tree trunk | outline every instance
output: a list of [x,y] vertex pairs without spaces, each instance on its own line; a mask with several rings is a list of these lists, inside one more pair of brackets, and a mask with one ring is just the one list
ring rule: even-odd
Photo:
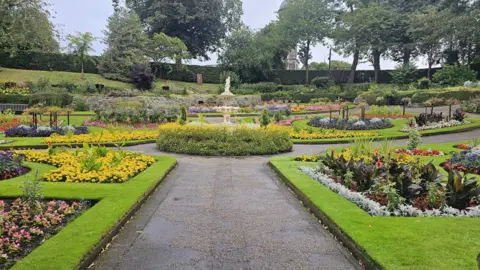
[[82,79],[85,79],[84,68],[84,64],[82,60],[81,67]]
[[360,52],[358,48],[355,48],[353,56],[353,60],[349,77],[348,82],[349,83],[354,83],[356,70],[358,65]]
[[310,84],[309,79],[309,60],[310,44],[310,40],[307,40],[306,48],[305,65],[306,72],[305,85],[309,85]]
[[381,53],[378,49],[374,49],[372,53],[373,55],[373,63],[375,74],[375,83],[378,83],[379,81],[380,63],[380,59]]
[[404,65],[409,64],[409,63],[411,56],[411,51],[408,49],[404,49],[403,54],[403,58],[402,56],[403,62]]
[[433,105],[431,108],[431,115],[433,115],[434,107]]
[[431,71],[433,64],[434,63],[429,61],[428,66],[428,70],[427,75],[428,79],[432,80]]
[[406,102],[404,102],[403,107],[403,116],[405,116],[406,112]]
[[451,120],[452,110],[452,105],[449,105],[449,111],[448,120]]

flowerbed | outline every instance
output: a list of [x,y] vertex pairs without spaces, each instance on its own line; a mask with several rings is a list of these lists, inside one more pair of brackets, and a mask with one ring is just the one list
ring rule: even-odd
[[[366,119],[380,118],[391,119],[406,119],[411,118],[415,116],[414,114],[396,115],[383,115],[370,113],[366,113],[365,116]],[[354,115],[359,117],[362,115],[358,114],[356,114]]]
[[16,127],[20,125],[20,121],[18,119],[14,118],[10,120],[4,119],[0,119],[0,132],[4,132],[9,129]]
[[291,110],[290,106],[286,105],[275,104],[273,105],[259,105],[255,106],[254,110],[260,112],[264,110],[265,109],[270,112],[288,111],[292,111]]
[[43,175],[43,180],[51,182],[70,182],[105,183],[123,183],[143,171],[155,162],[154,158],[150,156],[122,151],[107,150],[105,147],[85,147],[81,150],[67,151],[50,150],[49,152],[27,151],[23,152],[28,161],[49,164],[59,168],[49,171]]
[[8,151],[0,151],[0,180],[4,180],[16,177],[28,171],[28,169],[23,166],[22,163],[25,158],[24,155]]
[[67,136],[52,135],[51,137],[46,138],[41,142],[48,143],[98,143],[121,142],[141,140],[152,140],[158,138],[158,131],[133,131],[127,132],[103,131],[98,133]]
[[188,113],[190,114],[207,113],[215,113],[218,111],[213,107],[204,106],[200,107],[195,106],[193,107],[189,107],[188,109]]
[[30,92],[30,89],[26,87],[16,87],[14,88],[6,88],[4,89],[0,88],[0,94],[9,95],[13,95],[28,96]]
[[346,130],[369,130],[384,129],[394,127],[388,119],[372,118],[374,119],[364,120],[343,119],[335,118],[314,118],[307,124],[311,126],[329,129]]
[[290,137],[293,139],[307,140],[316,139],[336,139],[347,138],[370,137],[376,137],[381,134],[373,132],[357,131],[349,131],[349,132],[337,130],[327,129],[320,131],[312,131],[302,130],[298,132],[292,129],[290,132]]
[[33,249],[55,234],[70,221],[88,208],[90,204],[76,201],[71,202],[59,201],[38,201],[30,202],[27,200],[19,198],[13,201],[8,201],[0,200],[0,269],[10,268],[17,261],[29,254]]
[[54,134],[64,135],[70,132],[75,135],[88,134],[88,128],[84,126],[77,127],[71,126],[62,127],[58,128],[53,128],[41,126],[35,129],[27,126],[19,126],[19,127],[8,129],[5,133],[5,137],[48,137]]
[[429,123],[425,125],[421,126],[416,126],[416,125],[400,130],[403,132],[410,132],[411,128],[416,128],[420,131],[438,129],[451,127],[470,124],[472,123],[467,121],[460,122],[456,120],[451,120],[449,121],[444,121],[433,123]]
[[181,125],[174,123],[160,126],[160,136],[158,137],[157,144],[158,149],[162,151],[180,153],[197,155],[224,156],[237,156],[258,155],[275,154],[283,152],[291,151],[293,145],[289,136],[288,128],[272,125],[270,125],[266,128],[250,128],[244,125],[230,127],[217,125]]
[[293,122],[303,120],[306,118],[290,118],[292,119],[283,120],[278,122],[274,122],[275,125],[282,126],[292,126]]
[[129,129],[157,129],[159,125],[159,123],[150,123],[144,124],[146,123],[141,123],[133,125],[120,124],[116,123],[107,124],[99,120],[96,120],[88,119],[84,122],[84,126],[92,126],[104,128],[108,128]]
[[396,148],[395,153],[399,154],[400,153],[415,156],[442,156],[446,155],[441,151],[437,150],[426,150],[416,149],[412,150],[402,149],[397,149]]
[[345,152],[333,153],[320,157],[321,164],[318,168],[302,167],[300,169],[317,181],[354,203],[373,216],[445,216],[480,217],[480,209],[478,205],[480,193],[480,188],[477,184],[477,180],[463,177],[456,171],[450,171],[447,184],[442,183],[443,175],[430,163],[426,165],[422,164],[416,159],[409,158],[404,154],[386,154],[381,151],[374,152],[362,151],[358,154],[348,148]]
[[294,160],[296,161],[309,162],[317,162],[320,158],[321,155],[320,154],[317,154],[313,155],[306,155],[296,156]]
[[445,162],[441,164],[446,170],[457,170],[466,173],[470,173],[480,175],[480,147],[476,147],[468,151],[463,151],[460,153],[453,153],[451,158]]
[[304,109],[306,111],[323,111],[338,110],[340,109],[340,105],[336,104],[335,105],[331,105],[330,107],[327,105],[317,105],[305,106]]

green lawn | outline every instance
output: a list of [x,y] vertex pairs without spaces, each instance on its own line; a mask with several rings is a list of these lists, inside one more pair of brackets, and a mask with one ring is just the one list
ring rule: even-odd
[[[385,139],[385,138],[396,139],[408,138],[408,132],[400,132],[407,124],[409,119],[397,119],[391,121],[394,127],[388,129],[372,130],[366,132],[375,132],[381,134],[374,138],[378,140]],[[480,118],[466,118],[467,121],[471,122],[471,124],[457,126],[453,127],[430,130],[421,131],[420,133],[424,136],[446,134],[468,131],[474,129],[480,128]],[[337,139],[324,139],[306,140],[294,139],[293,142],[299,144],[323,144],[346,143],[351,142],[354,138],[341,138]],[[311,127],[307,124],[309,120],[302,120],[293,122],[293,126],[299,129],[310,129],[319,131],[322,128],[315,128]],[[354,131],[345,131],[348,132],[356,132]]]
[[77,85],[85,84],[89,80],[96,84],[96,83],[103,84],[107,87],[118,88],[122,88],[131,89],[133,86],[130,84],[116,81],[108,80],[97,74],[85,74],[86,80],[81,79],[81,73],[68,72],[50,71],[23,70],[19,69],[14,69],[0,68],[0,80],[5,80],[14,81],[18,83],[27,82],[37,82],[41,78],[48,78],[52,84],[57,84],[63,81],[68,81]]
[[[119,184],[64,183],[58,183],[42,182],[42,193],[46,199],[73,199],[80,200],[84,199],[98,201],[94,206],[65,227],[56,235],[45,242],[25,258],[16,264],[12,269],[76,269],[82,260],[101,240],[103,236],[112,230],[122,217],[151,189],[155,186],[176,163],[175,159],[171,157],[157,157],[157,162],[140,174],[125,183]],[[20,188],[24,175],[13,179],[0,181],[0,197],[18,197],[22,195]],[[37,169],[40,175],[53,168],[52,166],[34,163],[25,163],[32,169],[31,176]]]
[[377,264],[382,268],[388,269],[478,269],[476,259],[480,251],[480,218],[444,218],[440,217],[428,218],[398,217],[373,217],[352,203],[309,177],[297,168],[305,163],[292,161],[293,157],[275,157],[270,160],[271,164],[284,176],[314,205],[338,226],[340,230],[356,243],[359,248]]

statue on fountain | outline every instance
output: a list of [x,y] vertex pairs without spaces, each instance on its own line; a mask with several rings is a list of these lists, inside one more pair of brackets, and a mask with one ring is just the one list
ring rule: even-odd
[[221,95],[221,96],[226,97],[232,97],[234,96],[232,92],[230,91],[231,85],[231,78],[229,77],[226,79],[225,90]]

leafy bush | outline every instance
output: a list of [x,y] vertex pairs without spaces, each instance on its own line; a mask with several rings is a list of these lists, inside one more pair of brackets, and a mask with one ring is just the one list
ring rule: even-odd
[[418,89],[428,89],[430,88],[431,80],[425,77],[418,80]]
[[332,83],[330,79],[327,77],[315,77],[311,82],[311,84],[315,86],[317,88],[325,89],[329,87]]
[[419,129],[414,128],[409,131],[409,138],[407,142],[407,149],[409,150],[413,150],[418,149],[418,148],[422,142],[421,135],[418,130]]
[[388,119],[375,118],[368,120],[354,120],[334,118],[330,119],[331,118],[314,118],[307,124],[310,126],[330,129],[345,130],[367,130],[384,129],[394,127]]
[[235,89],[239,87],[241,83],[240,78],[235,72],[231,71],[223,71],[220,75],[220,80],[221,84],[225,84],[226,81],[229,76],[231,81],[230,83],[231,87]]
[[159,150],[169,152],[197,155],[212,156],[235,156],[264,155],[277,154],[283,152],[291,151],[293,145],[290,138],[288,128],[275,126],[269,126],[266,128],[251,128],[244,126],[233,127],[201,125],[197,126],[187,125],[182,126],[177,124],[167,124],[160,127],[160,135],[157,141],[157,146]]
[[403,85],[407,85],[411,84],[416,81],[415,80],[417,75],[417,68],[415,64],[411,62],[410,62],[406,64],[400,64],[396,66],[395,70],[390,73],[392,77],[392,80],[394,84]]
[[453,116],[453,119],[460,122],[463,122],[465,118],[465,112],[461,109],[456,109]]
[[0,92],[0,103],[15,104],[28,104],[30,99],[30,97],[29,96],[21,95],[2,94],[1,94]]
[[417,91],[412,97],[412,103],[419,104],[424,102],[433,97],[441,98],[445,100],[454,98],[461,101],[466,100],[473,99],[480,96],[480,89],[476,88],[472,89],[462,88],[454,88],[456,89],[439,90]]
[[443,114],[442,113],[438,113],[428,114],[423,113],[415,117],[414,115],[414,117],[416,124],[420,127],[427,125],[429,123],[436,123],[440,122],[444,120]]
[[480,99],[476,98],[478,99],[473,99],[463,102],[461,106],[462,110],[469,113],[473,113],[480,114]]
[[262,127],[267,127],[269,125],[270,121],[270,117],[268,112],[267,109],[263,109],[260,119],[260,123]]
[[132,67],[131,74],[131,82],[140,90],[149,90],[153,89],[153,84],[155,77],[152,71],[151,67],[148,66],[143,64],[137,64]]
[[455,86],[463,85],[464,81],[472,81],[476,80],[477,76],[477,72],[471,70],[469,66],[457,65],[446,65],[440,70],[435,73],[433,77],[433,82],[440,83],[444,85]]

